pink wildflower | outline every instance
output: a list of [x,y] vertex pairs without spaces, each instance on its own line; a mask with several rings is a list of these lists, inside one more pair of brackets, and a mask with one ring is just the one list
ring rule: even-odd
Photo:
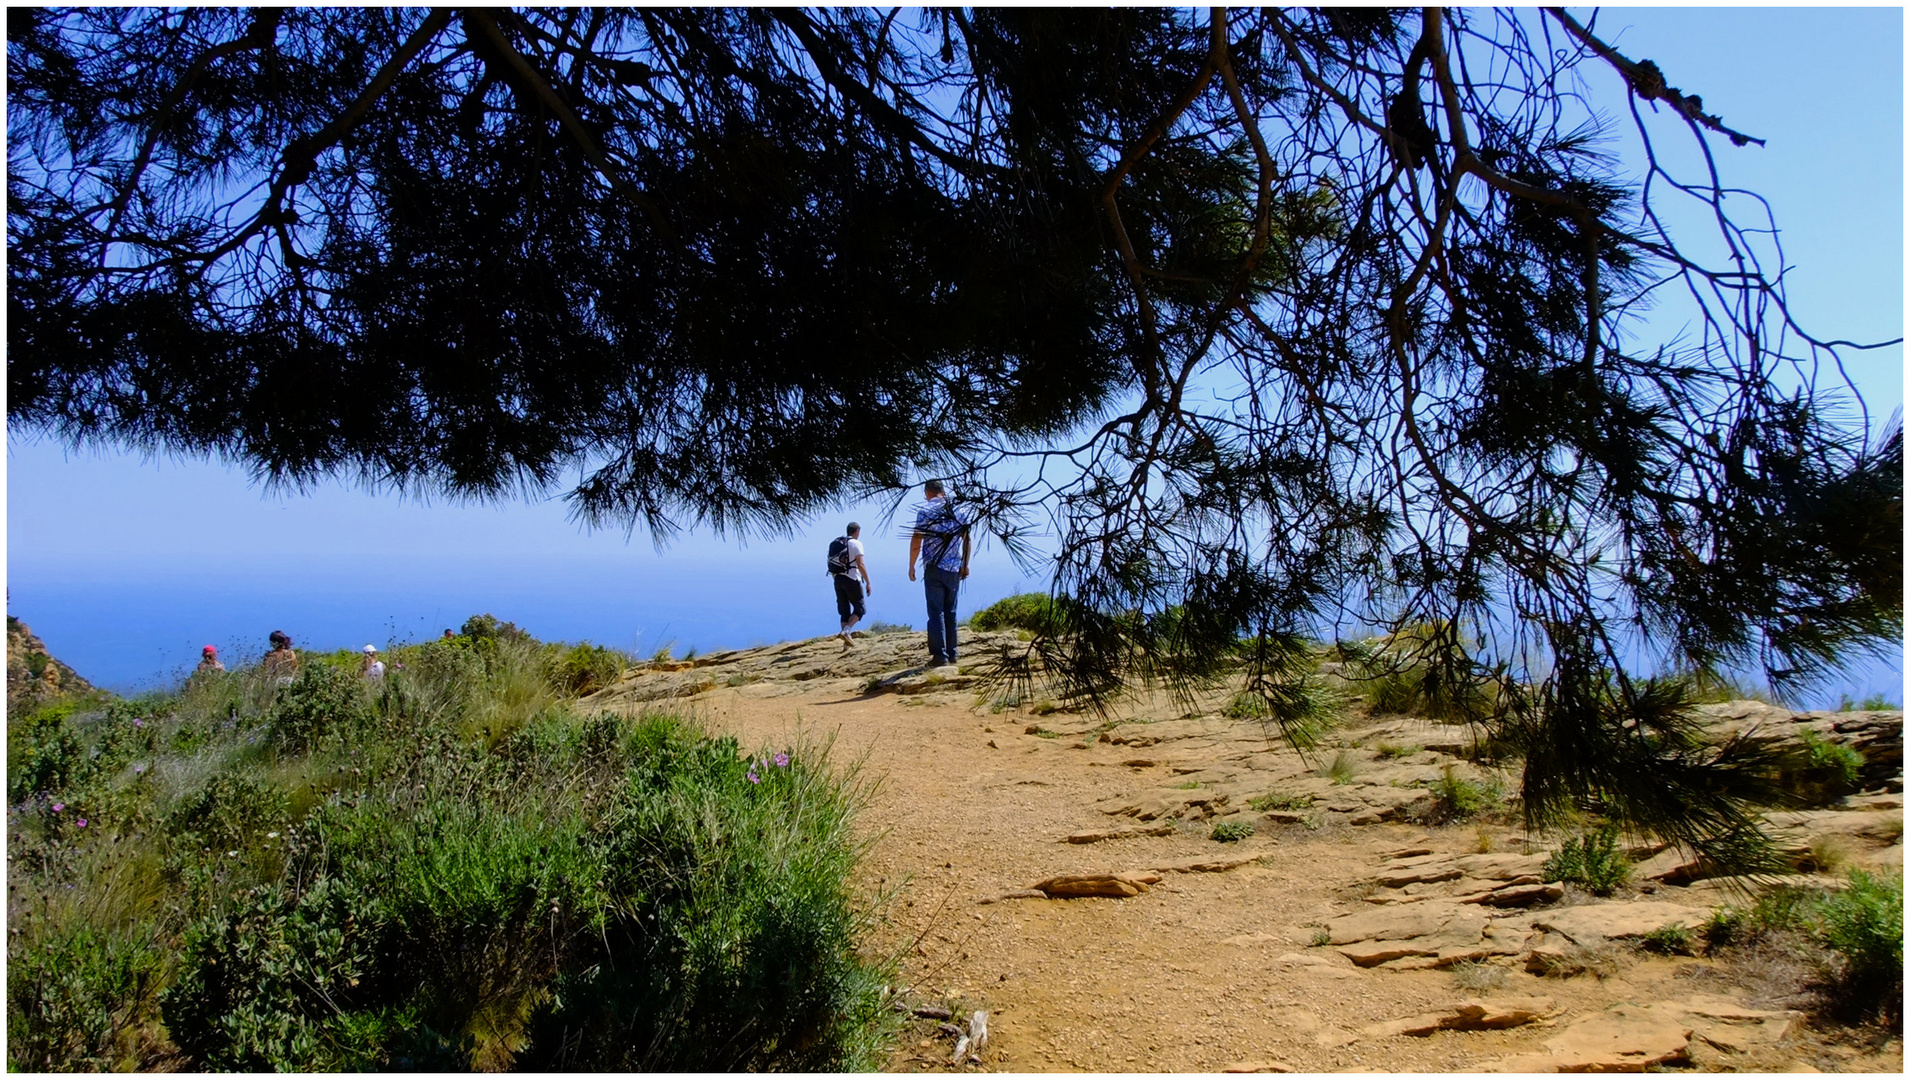
[[79,828],[83,828],[87,827],[88,823],[87,819],[83,818],[79,818],[76,823]]
[[64,811],[65,805],[64,803],[57,802],[51,805],[52,812],[59,813]]
[[774,764],[778,767],[786,767],[789,763],[790,757],[787,752],[778,752],[774,758]]
[[753,765],[746,773],[746,779],[753,784],[759,784],[761,781]]

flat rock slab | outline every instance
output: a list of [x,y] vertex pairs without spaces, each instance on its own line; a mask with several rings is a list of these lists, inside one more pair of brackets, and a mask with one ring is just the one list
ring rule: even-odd
[[1582,946],[1593,946],[1611,939],[1635,938],[1677,925],[1696,930],[1709,918],[1710,910],[1660,902],[1643,901],[1586,905],[1545,912],[1532,918],[1534,928],[1555,932]]
[[1215,858],[1205,858],[1160,865],[1149,869],[1163,872],[1186,873],[1205,873],[1224,872],[1256,862],[1262,856],[1257,853],[1244,855]]
[[1752,1008],[1734,1000],[1712,995],[1695,995],[1687,998],[1654,1004],[1653,1009],[1678,1018],[1691,1027],[1695,1037],[1721,1051],[1740,1054],[1777,1045],[1799,1030],[1803,1021],[1802,1013],[1792,1010],[1763,1010]]
[[1060,875],[1037,883],[1031,887],[1052,898],[1105,897],[1123,898],[1138,895],[1159,879],[1159,875],[1100,873]]
[[1546,1052],[1509,1057],[1483,1066],[1481,1071],[1544,1073],[1571,1072],[1642,1072],[1656,1067],[1688,1063],[1692,1028],[1681,1019],[1647,1006],[1621,1004],[1570,1024],[1563,1032],[1545,1042]]
[[1298,1071],[1293,1065],[1274,1059],[1232,1063],[1222,1068],[1220,1072],[1229,1074],[1252,1073],[1292,1073]]
[[1074,833],[1065,838],[1065,843],[1076,844],[1089,844],[1105,841],[1141,837],[1170,835],[1176,828],[1171,822],[1144,828],[1119,828],[1108,830],[1091,830]]
[[1394,905],[1345,915],[1327,922],[1328,943],[1339,947],[1336,951],[1362,968],[1405,960],[1419,961],[1411,966],[1444,966],[1464,960],[1480,958],[1493,951],[1485,945],[1488,918],[1477,906],[1464,906],[1445,901],[1428,900],[1418,903]]
[[1500,907],[1522,907],[1537,903],[1550,903],[1562,898],[1564,889],[1561,885],[1533,882],[1517,882],[1490,891],[1460,898],[1461,903]]
[[1556,1004],[1552,998],[1518,997],[1463,1001],[1438,1011],[1366,1027],[1362,1033],[1374,1037],[1406,1036],[1425,1037],[1439,1031],[1466,1031],[1501,1030],[1526,1025],[1548,1017],[1556,1012]]

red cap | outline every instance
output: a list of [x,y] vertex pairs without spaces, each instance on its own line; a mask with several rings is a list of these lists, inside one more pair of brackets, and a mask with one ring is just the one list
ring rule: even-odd
[[216,654],[217,650],[215,646],[208,644],[203,647],[202,653],[207,654]]

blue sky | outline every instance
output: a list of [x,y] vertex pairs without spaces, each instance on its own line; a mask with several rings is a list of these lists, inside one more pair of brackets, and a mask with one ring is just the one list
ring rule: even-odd
[[[128,453],[75,452],[9,434],[6,477],[8,606],[84,675],[123,690],[177,674],[207,642],[251,659],[276,627],[309,646],[328,648],[432,636],[478,610],[516,621],[541,637],[593,641],[649,653],[664,643],[707,650],[832,633],[835,612],[821,566],[827,542],[851,516],[863,521],[875,582],[870,618],[922,626],[920,591],[905,580],[906,546],[873,506],[852,507],[799,525],[793,540],[747,543],[692,534],[659,554],[645,535],[580,530],[557,499],[482,507],[417,501],[329,484],[308,495],[272,495],[249,483],[242,470],[213,462],[146,460]],[[1716,149],[1727,179],[1769,198],[1782,231],[1793,312],[1818,336],[1880,341],[1902,334],[1903,267],[1902,10],[1895,8],[1610,8],[1599,14],[1599,31],[1633,59],[1653,58],[1676,87],[1703,94],[1707,109],[1769,145]],[[1877,416],[1902,406],[1902,350],[1851,354],[1853,375]],[[1024,576],[996,545],[983,544],[964,610],[1043,583]],[[1900,694],[1899,663],[1865,667],[1839,692]],[[1615,74],[1596,69],[1587,87],[1616,120],[1623,104]]]

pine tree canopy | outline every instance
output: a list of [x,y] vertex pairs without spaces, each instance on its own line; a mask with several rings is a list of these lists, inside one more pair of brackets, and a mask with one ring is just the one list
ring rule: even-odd
[[[1758,746],[1711,747],[1690,730],[1677,672],[1757,670],[1782,684],[1804,684],[1901,634],[1901,438],[1834,375],[1849,343],[1818,339],[1789,318],[1771,223],[1728,196],[1730,155],[1757,141],[1560,9],[42,8],[9,10],[9,421],[64,440],[224,458],[293,486],[336,475],[378,487],[488,499],[562,488],[590,523],[773,532],[838,502],[941,476],[1012,549],[1043,535],[1065,632],[1036,647],[1090,701],[1144,679],[1186,689],[1243,660],[1277,720],[1299,725],[1307,644],[1357,625],[1398,631],[1371,653],[1419,672],[1430,698],[1525,749],[1528,813],[1601,797],[1628,823],[1718,838],[1741,828],[1762,768]],[[1600,147],[1614,115],[1637,127],[1653,157],[1628,177]],[[1693,311],[1684,337],[1651,341],[1641,315],[1668,296]],[[1680,176],[1655,151],[1669,117],[1710,171]],[[1592,108],[1582,88],[1601,78],[1623,97]],[[1671,217],[1710,223],[1699,237],[1675,235]]]

